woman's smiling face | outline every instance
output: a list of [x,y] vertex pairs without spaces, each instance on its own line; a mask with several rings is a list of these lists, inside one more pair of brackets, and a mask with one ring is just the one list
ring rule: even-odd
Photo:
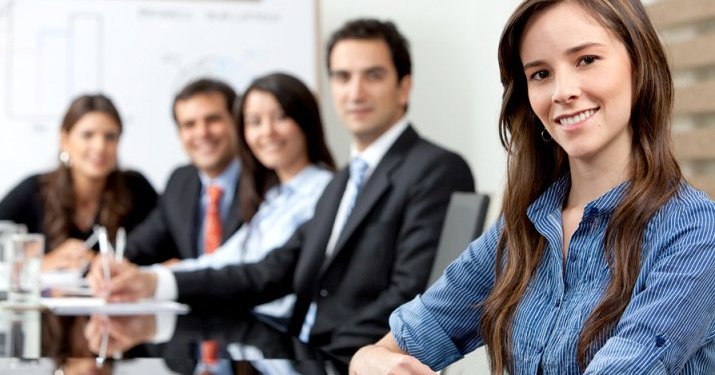
[[527,82],[529,100],[533,110],[551,136],[567,153],[571,162],[578,160],[587,161],[597,159],[624,160],[631,151],[632,130],[630,124],[632,101],[632,74],[631,59],[623,43],[611,32],[577,5],[567,0],[536,14],[526,25],[521,43],[520,54]]

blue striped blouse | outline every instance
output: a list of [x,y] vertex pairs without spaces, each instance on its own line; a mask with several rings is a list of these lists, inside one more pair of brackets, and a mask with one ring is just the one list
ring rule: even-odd
[[[597,351],[586,370],[586,374],[715,374],[715,204],[703,193],[683,183],[677,196],[665,204],[648,222],[644,238],[641,267],[631,300],[611,336],[596,344]],[[570,184],[567,175],[553,184],[528,210],[528,217],[548,242],[544,255],[514,316],[512,353],[515,360],[515,374],[580,374],[576,358],[578,336],[586,319],[599,301],[610,277],[602,248],[606,225],[616,205],[623,196],[627,183],[622,184],[587,205],[581,222],[571,240],[565,267],[562,252],[561,208]],[[504,223],[500,220],[467,248],[430,289],[395,311],[390,319],[393,336],[402,349],[434,369],[441,369],[482,345],[479,327],[482,310],[475,306],[488,295],[494,283],[495,248]]]

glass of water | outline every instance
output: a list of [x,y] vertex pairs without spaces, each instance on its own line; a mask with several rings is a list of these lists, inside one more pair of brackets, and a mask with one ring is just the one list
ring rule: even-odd
[[17,224],[10,221],[0,221],[0,293],[4,294],[8,289],[9,274],[8,261],[8,257],[4,249],[9,248],[9,242],[11,235],[21,233],[27,233],[27,227],[22,224]]
[[39,305],[40,300],[41,278],[41,263],[44,252],[44,243],[45,239],[42,234],[13,234],[6,243],[5,253],[9,270],[8,289],[8,303],[12,306],[25,306],[27,307]]

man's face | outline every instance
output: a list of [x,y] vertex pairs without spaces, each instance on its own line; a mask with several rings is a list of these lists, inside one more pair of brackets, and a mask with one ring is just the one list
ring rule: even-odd
[[231,115],[227,109],[224,97],[220,93],[214,92],[197,94],[176,103],[175,110],[180,139],[194,166],[211,177],[215,177],[222,173],[237,154],[237,137],[235,125]]
[[404,115],[411,85],[411,76],[406,76],[398,83],[397,72],[391,58],[391,53],[385,41],[378,39],[346,39],[335,44],[330,56],[330,79],[333,102],[338,114],[353,136],[359,150],[366,148]]

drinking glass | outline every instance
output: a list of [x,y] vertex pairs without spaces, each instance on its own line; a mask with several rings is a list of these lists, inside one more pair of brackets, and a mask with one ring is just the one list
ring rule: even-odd
[[28,306],[38,305],[40,300],[41,278],[41,262],[44,251],[44,235],[40,234],[13,234],[6,242],[6,256],[8,260],[7,265],[9,269],[8,292],[8,303],[11,305]]

